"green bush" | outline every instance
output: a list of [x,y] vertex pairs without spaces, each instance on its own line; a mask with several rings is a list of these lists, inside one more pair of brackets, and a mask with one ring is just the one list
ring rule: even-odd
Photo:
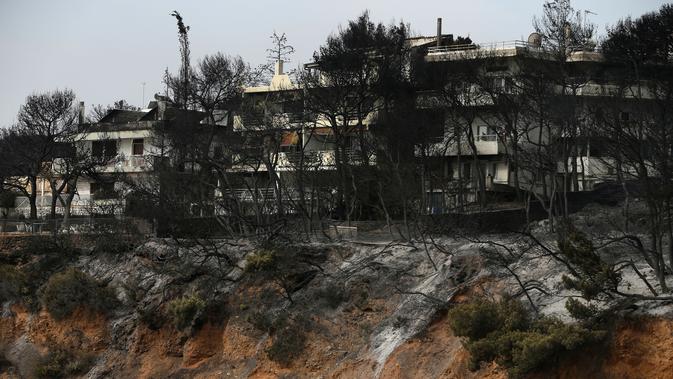
[[62,349],[56,349],[48,354],[45,360],[36,367],[36,373],[39,378],[47,378],[51,379],[71,377],[85,373],[93,364],[93,357],[85,354],[76,355]]
[[526,310],[520,302],[512,300],[504,300],[500,302],[493,302],[479,299],[474,301],[459,305],[449,311],[449,316],[451,327],[457,335],[466,337],[472,340],[479,340],[496,331],[505,328],[509,330],[523,330],[529,327],[530,322]]
[[593,244],[591,240],[571,226],[568,226],[566,233],[562,233],[558,243],[559,250],[568,263],[574,268],[574,272],[570,275],[563,275],[562,280],[564,284],[567,288],[579,291],[585,299],[591,300],[603,293],[616,291],[622,279],[621,274],[615,271],[613,266],[602,260]]
[[589,321],[598,316],[600,312],[596,306],[592,304],[585,304],[578,300],[573,298],[569,298],[564,305],[572,317],[578,320]]
[[567,324],[551,317],[541,317],[536,320],[531,320],[520,302],[512,300],[505,300],[498,302],[490,302],[482,300],[478,300],[459,305],[449,311],[450,325],[456,335],[466,338],[466,347],[471,355],[470,369],[476,370],[482,362],[490,362],[494,360],[507,369],[512,378],[518,378],[549,364],[553,364],[560,355],[577,349],[588,344],[601,340],[606,334],[601,331],[591,331],[579,325]]
[[269,269],[273,267],[275,259],[275,255],[273,251],[265,249],[260,249],[250,254],[246,257],[246,261],[245,270],[248,272],[255,272],[264,271]]
[[199,319],[204,315],[204,311],[206,307],[206,303],[202,298],[195,294],[188,297],[177,298],[169,302],[167,306],[167,311],[168,315],[177,329],[186,329],[195,326]]
[[117,300],[112,290],[106,287],[90,276],[71,267],[65,271],[57,273],[51,276],[45,285],[40,296],[41,302],[52,316],[57,320],[65,318],[72,314],[77,307],[83,306],[95,311],[107,314],[117,305]]

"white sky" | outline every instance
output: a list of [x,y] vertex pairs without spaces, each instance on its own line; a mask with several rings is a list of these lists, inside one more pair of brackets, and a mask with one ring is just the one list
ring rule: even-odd
[[[170,14],[172,10],[179,10],[190,29],[192,62],[205,55],[219,51],[231,55],[239,55],[253,65],[263,64],[273,31],[285,32],[296,51],[294,59],[286,67],[305,63],[331,32],[369,8],[373,20],[388,23],[392,21],[410,23],[415,34],[435,35],[436,17],[443,17],[443,32],[472,37],[475,42],[486,42],[525,39],[532,30],[532,16],[541,13],[543,0],[405,0],[285,0],[194,0],[188,1],[166,0],[0,0],[0,128],[11,125],[21,104],[29,93],[61,88],[72,88],[87,105],[108,104],[123,98],[132,104],[140,106],[142,101],[142,82],[145,82],[145,106],[154,93],[162,91],[161,79],[165,68],[175,73],[179,60],[176,21]],[[573,0],[574,8],[595,12],[589,18],[603,33],[606,26],[628,15],[635,16],[657,9],[667,1],[653,0]]]

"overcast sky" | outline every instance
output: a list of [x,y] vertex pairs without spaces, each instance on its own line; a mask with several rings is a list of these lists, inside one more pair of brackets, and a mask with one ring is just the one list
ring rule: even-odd
[[[468,35],[476,42],[491,42],[526,38],[532,30],[531,22],[532,16],[541,13],[543,0],[475,0],[465,1],[443,0],[285,0],[211,0],[176,1],[172,0],[119,0],[111,1],[83,0],[0,0],[0,127],[11,125],[21,104],[29,93],[61,88],[72,88],[86,105],[107,104],[125,98],[131,104],[140,106],[143,100],[143,82],[145,82],[145,104],[157,92],[162,92],[161,78],[166,67],[175,73],[179,60],[176,22],[170,15],[172,10],[178,10],[191,28],[189,36],[193,61],[204,55],[220,51],[226,54],[239,55],[255,66],[264,62],[271,35],[274,31],[285,32],[297,51],[290,67],[306,62],[329,34],[366,9],[370,10],[372,19],[388,23],[392,21],[410,23],[415,34],[435,35],[436,17],[443,17],[444,34]],[[603,33],[606,26],[628,15],[637,16],[658,8],[667,1],[651,0],[574,0],[575,8],[595,12],[589,18]]]

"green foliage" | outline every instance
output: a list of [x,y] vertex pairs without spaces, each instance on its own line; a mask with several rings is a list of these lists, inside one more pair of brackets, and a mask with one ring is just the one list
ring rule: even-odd
[[71,267],[65,271],[57,273],[51,276],[42,290],[40,298],[41,302],[52,316],[57,320],[65,318],[72,314],[77,307],[83,306],[97,312],[108,313],[116,306],[118,302],[113,291],[102,284],[90,276]]
[[608,35],[601,45],[605,56],[608,60],[626,63],[630,66],[644,64],[670,64],[669,48],[673,42],[673,37],[670,32],[673,27],[673,5],[665,4],[658,11],[645,14],[636,19],[627,18],[619,21],[616,25],[608,29]]
[[602,293],[616,290],[621,280],[621,275],[614,271],[613,267],[605,262],[601,259],[591,241],[583,234],[570,226],[559,240],[558,244],[561,254],[574,269],[574,271],[571,276],[564,275],[562,278],[564,284],[567,288],[579,291],[585,299],[591,300]]
[[500,302],[494,302],[483,300],[475,300],[475,301],[463,304],[454,308],[449,311],[449,315],[451,326],[458,336],[463,336],[473,340],[481,339],[494,332],[503,328],[510,330],[523,330],[527,328],[529,324],[529,320],[526,310],[520,302],[513,300],[504,300]]
[[579,348],[589,343],[598,341],[604,337],[604,332],[591,331],[578,325],[566,324],[554,318],[542,317],[536,320],[530,319],[521,303],[513,300],[506,300],[498,302],[490,302],[482,300],[478,300],[456,306],[449,311],[450,325],[456,335],[466,337],[466,346],[471,355],[470,369],[476,370],[482,362],[490,362],[494,360],[507,369],[511,377],[518,378],[554,362],[559,355]]
[[182,330],[196,326],[198,322],[204,315],[204,311],[206,308],[206,303],[202,298],[195,294],[190,296],[175,299],[168,303],[167,308],[167,312],[169,317],[172,321],[176,328]]
[[595,305],[591,304],[585,304],[579,300],[574,298],[570,298],[566,301],[565,306],[572,317],[578,320],[586,321],[595,318],[599,314],[599,310]]
[[281,294],[292,303],[292,294],[296,291],[310,283],[319,270],[320,265],[326,258],[326,249],[317,249],[301,245],[275,244],[269,243],[246,257],[246,270],[253,277],[273,282],[282,289]]
[[62,349],[56,349],[48,354],[45,360],[36,367],[36,373],[39,378],[47,378],[51,379],[72,377],[83,374],[90,368],[93,363],[93,357],[86,354],[82,354],[76,355]]
[[258,272],[268,270],[274,267],[275,255],[273,251],[268,249],[260,249],[250,254],[246,257],[246,261],[245,270],[248,272]]

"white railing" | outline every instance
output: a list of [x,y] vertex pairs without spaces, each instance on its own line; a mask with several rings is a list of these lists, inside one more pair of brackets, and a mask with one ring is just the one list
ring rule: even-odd
[[522,40],[512,40],[508,41],[504,41],[484,43],[474,44],[469,44],[446,46],[438,46],[428,47],[428,53],[430,54],[451,52],[473,50],[502,50],[520,48],[535,50],[541,50],[541,47]]
[[[123,200],[119,199],[96,199],[88,194],[76,194],[71,203],[70,210],[71,215],[76,216],[87,216],[93,213],[99,213],[103,209],[114,208],[117,214],[123,207]],[[43,217],[51,213],[51,205],[52,195],[38,195],[36,199],[36,204],[38,217]],[[30,203],[27,197],[20,196],[15,199],[15,213],[30,216]],[[56,212],[61,215],[64,211],[61,201],[56,201]],[[65,198],[68,194],[62,194],[61,197]]]
[[[500,151],[498,136],[494,134],[490,134],[488,135],[483,135],[475,136],[474,143],[478,155],[497,155]],[[442,141],[438,141],[425,146],[427,146],[426,154],[433,156],[455,156],[459,155],[458,142],[444,139]],[[468,156],[472,154],[472,148],[467,141],[462,141],[460,144],[460,156]],[[417,146],[415,150],[416,156],[422,156],[421,146]]]
[[135,169],[147,169],[150,165],[149,158],[151,157],[147,156],[128,156],[123,158],[123,163],[124,167]]
[[[278,166],[282,168],[295,168],[300,165],[302,153],[304,157],[303,165],[309,167],[332,167],[336,165],[336,152],[333,150],[318,150],[316,151],[292,152],[280,152],[278,158]],[[363,163],[362,153],[356,150],[346,148],[344,160],[350,164],[359,164]],[[376,164],[376,159],[375,155],[370,155],[368,158],[368,164]]]
[[103,172],[126,172],[149,171],[152,169],[153,156],[147,155],[137,156],[120,154],[113,158],[104,166],[99,170]]

